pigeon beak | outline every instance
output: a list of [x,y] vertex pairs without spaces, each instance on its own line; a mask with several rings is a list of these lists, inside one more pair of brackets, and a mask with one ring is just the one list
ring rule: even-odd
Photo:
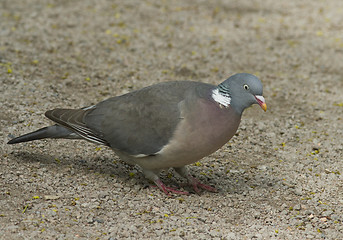
[[264,111],[268,110],[267,109],[267,105],[266,105],[264,97],[259,95],[256,95],[255,98],[257,101],[257,102]]

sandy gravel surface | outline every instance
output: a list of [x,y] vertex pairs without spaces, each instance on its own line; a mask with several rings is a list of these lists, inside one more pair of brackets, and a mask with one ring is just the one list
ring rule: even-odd
[[[0,5],[0,146],[0,239],[274,239],[343,239],[343,62],[343,1],[297,0],[158,1],[62,0],[1,0]],[[199,163],[190,167],[192,173],[204,182],[216,187],[220,193],[204,192],[200,195],[178,196],[169,197],[151,186],[137,167],[125,165],[111,150],[82,141],[58,140],[46,140],[10,146],[5,143],[11,138],[50,124],[44,116],[44,111],[57,107],[81,107],[158,82],[174,80],[193,80],[212,83],[218,83],[236,72],[247,72],[255,74],[263,81],[268,108],[266,114],[257,106],[247,109],[237,134],[227,145]],[[167,185],[176,185],[184,180],[166,171],[161,177]]]

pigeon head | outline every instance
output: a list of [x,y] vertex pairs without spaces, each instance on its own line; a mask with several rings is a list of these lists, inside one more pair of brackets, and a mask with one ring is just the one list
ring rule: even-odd
[[230,77],[226,80],[220,84],[213,91],[212,98],[220,104],[226,107],[229,105],[240,115],[245,109],[253,104],[259,104],[261,108],[265,111],[267,110],[267,106],[264,99],[263,95],[263,87],[261,81],[255,76],[251,74],[245,73],[239,73]]

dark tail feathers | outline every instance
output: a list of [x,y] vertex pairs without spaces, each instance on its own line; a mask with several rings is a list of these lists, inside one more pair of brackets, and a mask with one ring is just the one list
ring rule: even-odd
[[36,140],[47,138],[81,138],[76,134],[70,130],[66,128],[59,125],[54,125],[52,126],[46,127],[30,133],[14,138],[9,141],[8,144],[14,144]]

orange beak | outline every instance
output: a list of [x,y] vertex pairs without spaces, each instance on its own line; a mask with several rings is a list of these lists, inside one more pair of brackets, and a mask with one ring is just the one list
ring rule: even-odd
[[266,105],[264,97],[262,96],[256,95],[258,96],[255,96],[256,99],[261,108],[265,111],[267,110],[267,105]]

